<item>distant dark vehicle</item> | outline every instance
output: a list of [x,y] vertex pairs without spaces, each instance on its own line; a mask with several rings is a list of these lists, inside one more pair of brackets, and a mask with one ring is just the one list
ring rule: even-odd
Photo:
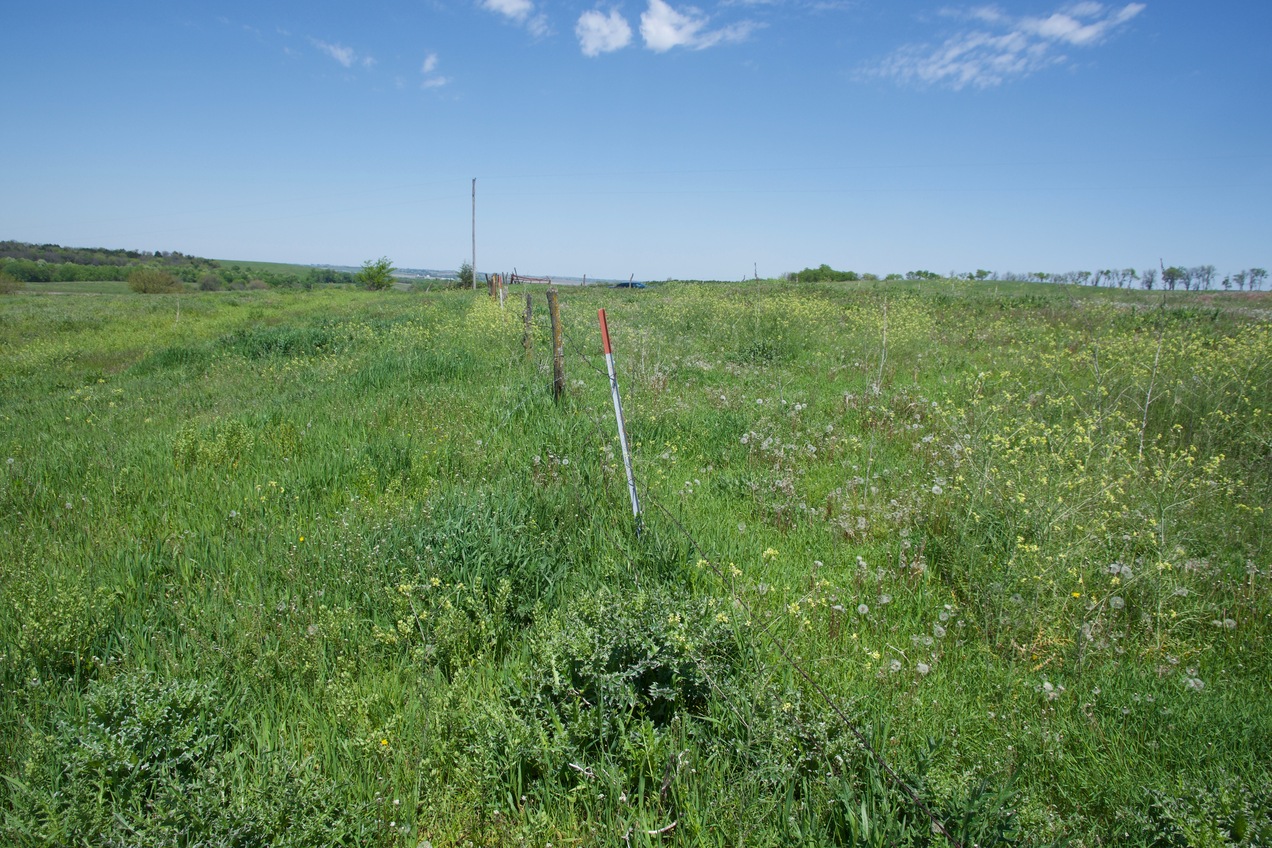
[[613,288],[629,288],[642,289],[647,288],[645,284],[641,282],[627,281],[629,282],[621,282],[614,285]]

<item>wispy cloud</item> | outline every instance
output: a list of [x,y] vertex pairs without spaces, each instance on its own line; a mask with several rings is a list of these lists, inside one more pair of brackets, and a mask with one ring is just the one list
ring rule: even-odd
[[708,29],[709,17],[696,7],[685,7],[683,11],[675,9],[663,0],[649,0],[648,8],[641,15],[640,33],[647,48],[656,52],[665,52],[676,47],[684,47],[692,49],[704,49],[724,43],[737,43],[745,40],[759,25],[751,21],[744,21],[715,29]]
[[436,73],[440,61],[437,53],[428,53],[421,66],[421,73],[423,77],[419,88],[426,89],[435,89],[443,87],[449,83],[449,78]]
[[939,45],[915,44],[903,46],[865,73],[910,84],[942,86],[958,90],[968,87],[989,88],[1068,61],[1068,56],[1061,51],[1067,47],[1085,48],[1101,43],[1117,29],[1141,13],[1147,6],[1142,3],[1132,3],[1114,9],[1097,2],[1077,2],[1045,17],[1009,15],[996,6],[983,6],[964,11],[947,11],[944,15],[956,18],[969,25]]
[[516,24],[523,26],[536,38],[543,37],[551,32],[545,15],[536,11],[533,0],[480,0],[480,5],[489,11],[495,12]]
[[595,57],[601,54],[616,51],[627,46],[632,41],[632,29],[624,17],[616,10],[611,10],[608,15],[596,10],[583,12],[576,23],[575,32],[584,56]]
[[310,39],[312,45],[346,68],[351,68],[357,59],[356,53],[352,48],[336,44],[329,43],[318,39]]

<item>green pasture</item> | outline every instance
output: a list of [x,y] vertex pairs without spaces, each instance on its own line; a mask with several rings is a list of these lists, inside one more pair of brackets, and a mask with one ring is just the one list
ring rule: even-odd
[[[529,353],[523,345],[524,289],[505,308],[474,291],[255,291],[138,295],[92,283],[94,296],[52,296],[33,286],[0,302],[0,842],[15,845],[730,845],[1266,845],[1272,842],[1272,574],[1266,505],[1272,502],[1272,340],[1266,298],[957,282],[802,284],[658,284],[644,290],[562,288],[566,393],[554,402],[546,298],[535,288]],[[596,320],[607,309],[644,515],[632,518]]]
[[121,272],[121,279],[114,281],[85,281],[81,280],[67,281],[33,282],[23,283],[23,291],[34,294],[40,293],[49,294],[125,294],[130,292],[128,284],[122,277],[126,275],[127,268],[123,268]]

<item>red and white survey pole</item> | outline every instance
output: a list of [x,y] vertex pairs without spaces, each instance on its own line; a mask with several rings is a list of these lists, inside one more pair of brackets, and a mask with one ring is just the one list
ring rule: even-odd
[[615,369],[610,338],[604,309],[599,309],[598,314],[605,356],[621,447],[626,473],[633,513],[639,525],[640,507],[633,472],[618,384]]

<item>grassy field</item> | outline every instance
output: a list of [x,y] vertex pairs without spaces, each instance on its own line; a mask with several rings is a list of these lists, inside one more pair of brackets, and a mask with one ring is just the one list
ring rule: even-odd
[[[536,289],[532,356],[523,350],[520,293],[505,311],[475,292],[262,291],[180,295],[47,296],[32,290],[0,300],[0,838],[12,845],[1031,845],[1272,845],[1272,572],[1265,505],[1272,501],[1272,348],[1267,299],[966,283],[793,285],[764,283],[563,289],[567,393],[553,403],[544,295]],[[645,514],[639,533],[632,519],[595,320],[607,308]]]
[[122,277],[126,275],[126,269],[121,269],[121,279],[116,281],[58,281],[23,283],[23,290],[30,293],[81,294],[123,294],[131,292],[127,283]]

